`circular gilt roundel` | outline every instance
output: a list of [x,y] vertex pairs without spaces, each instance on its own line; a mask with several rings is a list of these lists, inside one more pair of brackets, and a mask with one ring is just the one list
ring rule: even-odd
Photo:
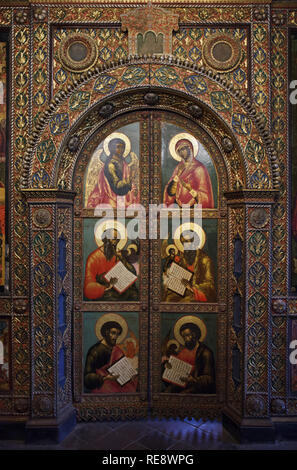
[[224,33],[215,33],[207,38],[204,44],[202,51],[202,56],[205,63],[212,68],[219,71],[230,71],[236,68],[240,61],[242,56],[242,49],[239,41],[233,37],[230,36]]
[[94,65],[97,60],[98,54],[98,50],[95,41],[89,36],[85,34],[81,33],[73,33],[62,40],[59,49],[59,57],[61,62],[65,69],[70,71],[79,73],[85,71],[89,69]]

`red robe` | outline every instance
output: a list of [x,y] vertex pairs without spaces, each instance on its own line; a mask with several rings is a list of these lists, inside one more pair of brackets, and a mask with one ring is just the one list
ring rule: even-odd
[[199,344],[198,342],[194,349],[190,350],[186,348],[184,348],[178,353],[177,357],[181,360],[190,364],[191,364],[194,368],[196,359],[196,354]]
[[[105,204],[109,204],[113,207],[117,207],[117,198],[118,196],[124,203],[125,208],[130,205],[139,203],[139,194],[137,191],[137,196],[134,195],[133,189],[123,196],[119,196],[112,190],[104,172],[104,165],[99,172],[98,177],[98,181],[88,199],[87,208],[96,208],[97,205]],[[122,179],[125,180],[129,179],[130,173],[128,164],[124,160],[123,165],[123,172]]]
[[[105,380],[101,387],[97,389],[93,389],[91,393],[131,393],[136,392],[137,384],[137,377],[122,386],[116,381],[112,380]],[[107,370],[110,366],[116,362],[124,356],[123,352],[118,346],[114,346],[112,350],[111,356],[109,362],[98,370],[96,370],[96,374],[100,375],[103,377],[111,374]]]
[[90,254],[87,259],[85,271],[84,290],[84,295],[87,299],[94,300],[100,298],[104,295],[105,287],[96,281],[96,275],[100,275],[106,273],[117,263],[116,256],[112,256],[111,260],[107,260],[103,251],[103,247],[100,247]]
[[164,204],[169,205],[176,203],[180,206],[185,205],[193,206],[197,202],[188,189],[186,189],[178,180],[177,185],[176,194],[172,196],[169,195],[167,191],[168,186],[177,174],[183,169],[179,176],[179,178],[190,185],[192,190],[196,191],[198,193],[199,201],[203,208],[213,208],[214,204],[212,188],[210,177],[205,166],[194,158],[186,165],[182,160],[175,168],[169,181],[164,190]]
[[[206,302],[207,300],[206,295],[200,290],[196,287],[193,287],[194,300],[197,301],[202,302]],[[187,269],[194,273],[194,264],[187,266]],[[180,259],[179,257],[176,257],[176,261],[177,263],[181,260]]]

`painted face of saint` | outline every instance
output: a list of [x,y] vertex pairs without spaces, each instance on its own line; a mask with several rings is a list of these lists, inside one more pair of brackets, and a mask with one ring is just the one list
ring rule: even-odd
[[116,248],[120,238],[117,230],[113,229],[108,229],[103,235],[102,240],[103,238],[104,249],[104,253],[107,259],[109,260],[114,256],[116,252]]
[[111,328],[108,332],[107,330],[106,339],[107,343],[111,346],[115,346],[118,338],[120,334],[120,330],[117,328]]
[[122,157],[125,150],[125,144],[123,140],[119,139],[112,139],[109,144],[109,148],[110,152],[111,155],[115,155],[119,157]]
[[187,328],[182,331],[181,330],[181,335],[183,338],[185,342],[185,346],[190,350],[194,348],[197,342],[197,337],[195,333],[192,329],[188,328]]
[[193,242],[195,238],[195,233],[191,231],[186,231],[188,232],[183,232],[181,235],[180,240],[184,247],[187,244],[193,243]]
[[178,141],[176,145],[176,150],[177,154],[181,157],[182,160],[186,162],[190,160],[193,155],[193,147],[192,143],[188,140],[187,139],[183,139],[179,141]]

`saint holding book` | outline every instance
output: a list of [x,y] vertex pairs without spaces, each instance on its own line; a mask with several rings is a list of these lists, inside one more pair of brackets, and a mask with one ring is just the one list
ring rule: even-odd
[[[165,393],[180,393],[185,394],[190,393],[215,393],[215,369],[214,356],[212,351],[204,342],[207,332],[206,325],[198,316],[192,315],[186,315],[178,319],[173,328],[175,340],[167,341],[165,345],[165,354],[162,359],[162,378],[166,386]],[[172,349],[173,341],[176,347]]]
[[[206,240],[206,236],[204,231],[200,225],[191,222],[180,225],[177,229],[173,237],[174,244],[168,244],[168,240],[163,241],[162,256],[165,260],[163,271],[163,301],[170,302],[216,302],[216,291],[215,286],[212,259],[202,250]],[[193,242],[194,237],[198,237],[197,249],[187,249],[186,244]]]
[[[137,391],[138,359],[136,354],[137,348],[135,336],[128,330],[128,326],[126,321],[123,316],[115,313],[109,313],[103,315],[97,320],[95,328],[96,335],[99,341],[94,345],[89,348],[86,359],[84,373],[84,383],[86,391],[92,393],[132,393]],[[123,353],[126,349],[123,344],[129,335],[133,335],[130,339],[135,345],[134,350],[129,349],[129,354]],[[136,360],[132,362],[133,357]]]
[[[127,239],[126,228],[119,222],[110,220],[110,223],[106,222],[98,222],[95,226],[94,230],[95,238],[98,248],[89,255],[86,262],[84,285],[84,296],[86,300],[129,300],[133,301],[138,300],[138,289],[135,283],[137,279],[137,273],[135,267],[134,258],[128,250],[123,250],[127,244]],[[137,245],[133,243],[133,246],[137,249]]]

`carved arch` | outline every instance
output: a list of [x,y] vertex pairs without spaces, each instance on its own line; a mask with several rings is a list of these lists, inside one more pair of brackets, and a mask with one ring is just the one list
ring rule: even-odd
[[[88,137],[97,128],[106,124],[110,118],[133,109],[152,108],[167,109],[178,112],[202,125],[206,124],[210,133],[217,136],[217,144],[221,149],[228,172],[230,190],[249,188],[254,189],[277,189],[279,182],[279,173],[276,152],[273,147],[268,131],[265,127],[253,104],[245,94],[236,89],[225,79],[202,66],[197,66],[170,56],[154,57],[141,57],[135,56],[126,60],[108,64],[90,70],[55,96],[41,117],[31,138],[24,159],[22,182],[22,188],[52,188],[71,189],[73,170],[80,151]],[[233,147],[232,151],[223,142],[224,137],[232,141]],[[153,91],[157,96],[158,102],[153,102],[147,97]]]

